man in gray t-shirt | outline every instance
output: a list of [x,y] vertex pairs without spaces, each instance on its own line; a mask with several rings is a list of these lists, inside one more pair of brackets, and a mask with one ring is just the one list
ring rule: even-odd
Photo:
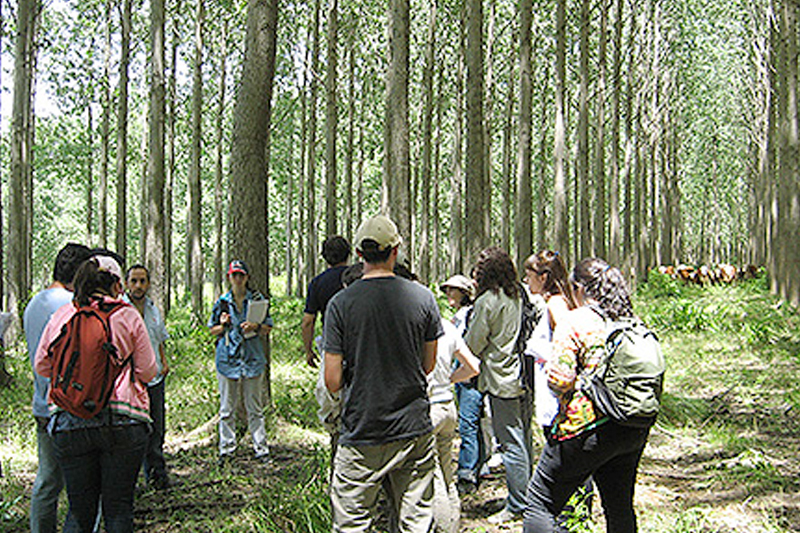
[[365,262],[363,278],[339,293],[329,302],[326,313],[323,349],[325,353],[325,383],[331,392],[342,390],[342,423],[339,449],[335,458],[331,495],[333,514],[333,530],[337,532],[363,531],[368,529],[372,520],[371,512],[381,484],[385,481],[402,532],[426,532],[431,528],[434,456],[434,443],[429,412],[426,376],[435,366],[436,339],[442,335],[441,320],[433,294],[422,285],[396,277],[393,272],[401,239],[393,222],[386,217],[376,216],[364,222],[355,237],[356,249]]

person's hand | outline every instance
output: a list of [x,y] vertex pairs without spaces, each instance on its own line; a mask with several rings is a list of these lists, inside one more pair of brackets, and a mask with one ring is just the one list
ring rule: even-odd
[[548,378],[548,384],[549,388],[559,394],[564,394],[570,391],[574,386],[576,378],[575,372],[565,369],[558,365],[550,363],[546,363],[546,371]]
[[262,324],[248,321],[244,321],[241,325],[242,331],[245,333],[249,333],[257,331],[261,325]]
[[224,312],[220,314],[220,323],[221,325],[226,327],[230,325],[231,321],[231,317],[229,313],[225,312]]
[[318,364],[319,357],[313,349],[311,349],[306,351],[306,360],[307,364],[313,368],[317,368]]

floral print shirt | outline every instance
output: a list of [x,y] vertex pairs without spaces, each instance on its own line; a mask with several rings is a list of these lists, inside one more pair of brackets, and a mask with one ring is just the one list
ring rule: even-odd
[[559,411],[552,429],[552,436],[558,440],[565,440],[590,430],[607,421],[608,418],[597,413],[591,400],[579,387],[577,376],[584,371],[593,369],[598,363],[605,349],[606,327],[604,319],[592,307],[580,307],[567,313],[558,323],[553,334],[552,356],[546,367],[548,378],[548,384],[557,395],[559,400]]

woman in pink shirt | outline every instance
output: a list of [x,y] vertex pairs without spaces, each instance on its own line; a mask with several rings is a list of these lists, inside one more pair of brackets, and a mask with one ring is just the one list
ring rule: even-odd
[[[63,472],[69,498],[71,519],[67,527],[70,531],[93,532],[99,501],[107,532],[133,532],[133,501],[135,484],[150,430],[149,403],[146,385],[157,373],[156,361],[143,320],[133,307],[125,303],[109,317],[113,343],[121,360],[131,359],[132,364],[126,364],[116,380],[107,406],[91,418],[82,418],[53,404],[51,393],[48,397],[51,413],[48,429],[53,438],[57,458]],[[95,256],[82,264],[74,276],[75,299],[56,311],[44,330],[35,357],[35,371],[41,375],[50,378],[52,373],[52,358],[48,352],[50,345],[59,335],[63,327],[81,306],[99,307],[119,303],[118,297],[122,292],[122,271],[118,263],[110,256]]]

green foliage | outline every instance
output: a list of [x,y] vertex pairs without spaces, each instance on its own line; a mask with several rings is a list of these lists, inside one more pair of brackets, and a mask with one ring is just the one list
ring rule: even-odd
[[282,471],[275,484],[262,489],[256,509],[257,518],[254,524],[256,531],[267,533],[313,533],[330,530],[331,515],[327,492],[327,477],[330,471],[329,450],[316,445],[294,468],[288,468]]

